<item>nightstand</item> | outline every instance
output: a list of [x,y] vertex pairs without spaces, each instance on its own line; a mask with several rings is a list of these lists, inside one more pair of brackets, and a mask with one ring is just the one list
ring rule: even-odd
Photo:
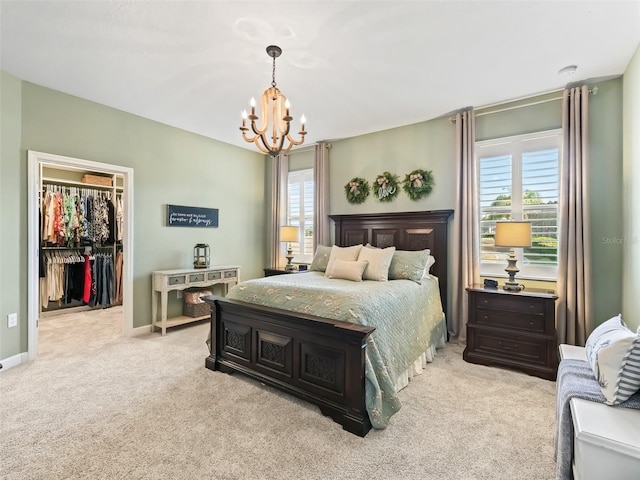
[[304,271],[295,270],[293,271],[287,271],[283,269],[273,268],[265,268],[263,269],[265,277],[274,276],[274,275],[291,274],[303,273]]
[[558,296],[550,290],[528,289],[517,292],[509,292],[498,288],[492,289],[475,286],[467,288],[469,307],[467,329],[467,345],[463,354],[464,360],[472,363],[510,367],[520,369],[528,374],[555,381],[558,367],[557,348],[557,338],[555,326],[555,302]]

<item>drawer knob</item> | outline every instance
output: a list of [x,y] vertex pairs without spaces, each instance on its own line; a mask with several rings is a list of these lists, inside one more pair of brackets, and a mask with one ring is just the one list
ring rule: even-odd
[[487,299],[484,299],[483,302],[484,304],[488,304],[489,303]]
[[534,322],[533,321],[529,321],[529,323],[532,327],[534,324]]
[[533,309],[536,307],[532,304],[530,304],[530,309],[534,310]]
[[484,320],[488,320],[489,319],[488,315],[484,315]]

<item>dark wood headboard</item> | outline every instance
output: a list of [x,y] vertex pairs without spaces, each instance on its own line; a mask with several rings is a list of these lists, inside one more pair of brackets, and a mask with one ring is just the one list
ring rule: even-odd
[[454,210],[436,210],[432,211],[389,213],[332,215],[328,216],[335,222],[335,244],[339,246],[348,246],[368,243],[379,248],[394,246],[399,250],[418,250],[429,249],[436,261],[431,269],[431,273],[439,278],[440,294],[445,315],[447,310],[448,221]]

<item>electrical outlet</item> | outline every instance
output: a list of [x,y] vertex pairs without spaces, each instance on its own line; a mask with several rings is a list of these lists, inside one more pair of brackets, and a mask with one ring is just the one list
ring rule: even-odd
[[7,320],[8,328],[16,327],[18,322],[18,317],[17,313],[12,313],[7,315]]

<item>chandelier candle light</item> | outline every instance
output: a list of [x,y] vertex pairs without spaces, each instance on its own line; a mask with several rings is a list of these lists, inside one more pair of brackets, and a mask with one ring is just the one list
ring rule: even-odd
[[[262,116],[259,127],[256,123],[259,119],[255,112],[256,103],[253,97],[250,102],[251,111],[249,115],[245,109],[242,114],[242,125],[240,129],[246,142],[255,143],[259,150],[269,155],[276,156],[281,153],[285,154],[289,152],[293,146],[304,144],[305,128],[305,119],[304,114],[301,118],[300,140],[296,141],[290,135],[290,125],[292,118],[290,114],[290,105],[287,99],[276,86],[275,75],[275,59],[281,55],[282,49],[274,44],[266,48],[267,53],[273,60],[272,78],[271,87],[264,91],[260,100]],[[250,120],[251,129],[255,135],[250,138],[248,134],[247,120]],[[287,139],[289,143],[285,146]]]
[[508,259],[508,265],[505,270],[509,276],[509,280],[505,282],[503,289],[509,291],[521,291],[525,287],[515,281],[515,276],[519,271],[516,265],[517,260],[514,252],[514,248],[522,248],[531,246],[531,223],[526,221],[497,221],[495,233],[495,246],[510,247],[510,251]]

